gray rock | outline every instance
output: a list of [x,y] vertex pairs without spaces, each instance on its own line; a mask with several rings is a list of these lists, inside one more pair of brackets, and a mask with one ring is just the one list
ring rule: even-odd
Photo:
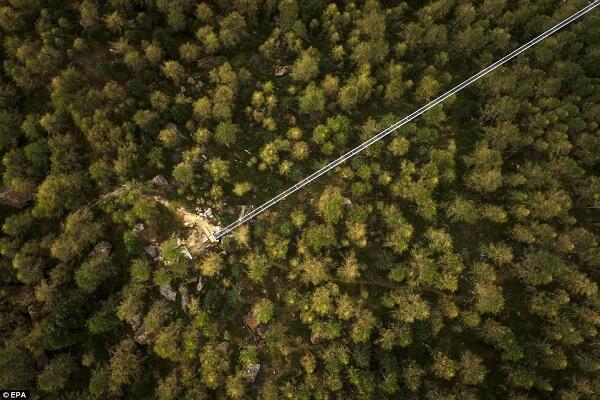
[[26,196],[16,192],[10,187],[0,186],[0,204],[6,205],[15,208],[22,208],[31,200],[31,196]]
[[145,247],[144,246],[144,251],[153,259],[155,259],[158,255],[158,249],[155,247],[157,246],[149,245]]
[[179,290],[181,294],[181,303],[184,313],[188,314],[189,312],[190,297],[189,292],[186,286],[181,286]]
[[249,364],[245,366],[243,371],[243,375],[247,382],[252,383],[255,381],[258,374],[260,370],[261,365],[257,363],[258,364]]
[[226,341],[222,341],[216,346],[216,350],[223,353],[227,353],[229,346],[228,342]]
[[177,296],[177,292],[176,292],[168,285],[164,285],[159,287],[159,291],[161,295],[170,301],[175,301]]
[[149,333],[144,330],[146,329],[140,328],[134,332],[134,341],[139,344],[145,345],[149,344],[150,340]]
[[142,324],[142,320],[140,316],[136,314],[130,324],[135,333],[135,331],[139,330],[137,329],[140,328]]
[[256,333],[259,337],[264,338],[269,328],[267,324],[262,324],[261,322],[256,328]]
[[150,181],[154,184],[162,188],[166,189],[170,188],[170,184],[169,183],[163,176],[159,175],[157,175]]
[[283,76],[287,74],[291,71],[291,67],[289,65],[285,65],[283,66],[278,66],[276,67],[274,72],[275,76],[279,77]]
[[112,250],[112,245],[109,243],[105,241],[101,241],[93,248],[92,253],[97,256],[107,257],[111,252]]
[[321,338],[319,333],[313,331],[310,336],[310,340],[312,344],[317,344],[320,342]]
[[174,132],[174,133],[178,133],[178,129],[176,125],[177,124],[172,123],[168,123],[166,127],[168,129]]

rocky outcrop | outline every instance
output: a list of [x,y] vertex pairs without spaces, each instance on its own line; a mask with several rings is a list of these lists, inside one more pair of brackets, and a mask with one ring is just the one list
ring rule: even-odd
[[187,316],[189,313],[190,297],[188,289],[186,286],[181,286],[179,290],[179,291],[181,295],[181,303],[182,309]]
[[144,249],[145,253],[149,255],[152,259],[155,259],[159,254],[157,247],[153,245],[147,245],[149,246],[145,246]]
[[93,248],[92,253],[95,256],[102,257],[106,257],[110,254],[112,250],[112,246],[109,242],[103,241],[101,241]]
[[287,65],[283,65],[285,66],[278,66],[275,68],[274,75],[277,77],[281,77],[287,74],[291,71],[291,66]]
[[15,208],[21,208],[25,206],[32,198],[31,196],[24,195],[17,192],[12,189],[12,188],[4,186],[0,186],[0,205],[3,205]]
[[249,364],[244,367],[242,374],[248,383],[252,383],[255,381],[258,374],[260,370],[261,365],[257,363],[255,364]]
[[175,301],[177,296],[177,292],[173,290],[170,286],[171,285],[164,285],[159,287],[159,291],[161,295],[170,301]]
[[170,188],[170,185],[168,181],[161,175],[157,175],[150,181],[158,187],[165,190]]

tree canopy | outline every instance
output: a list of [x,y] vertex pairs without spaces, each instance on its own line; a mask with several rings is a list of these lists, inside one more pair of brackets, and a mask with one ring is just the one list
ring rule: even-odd
[[0,0],[0,322],[0,388],[30,388],[35,398],[56,399],[437,399],[584,400],[600,398],[600,224],[600,10],[595,10],[338,167],[215,243],[205,233],[232,222],[588,3],[583,0],[562,1],[451,0],[401,1],[199,0],[96,1]]

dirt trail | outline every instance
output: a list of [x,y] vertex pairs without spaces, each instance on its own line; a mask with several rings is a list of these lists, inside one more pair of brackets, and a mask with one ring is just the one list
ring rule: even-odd
[[195,213],[188,210],[182,207],[176,207],[169,201],[159,196],[153,196],[153,199],[164,206],[172,210],[176,213],[178,219],[188,228],[181,239],[181,245],[185,247],[190,253],[194,257],[202,253],[214,240],[213,233],[220,229],[217,223],[211,222],[212,216],[212,210],[208,209],[204,211],[197,209]]

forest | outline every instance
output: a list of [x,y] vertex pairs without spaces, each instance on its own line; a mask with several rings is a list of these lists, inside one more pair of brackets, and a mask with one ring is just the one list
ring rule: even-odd
[[34,399],[138,399],[183,400],[233,399],[364,400],[599,400],[600,393],[600,8],[594,11],[376,144],[214,244],[205,233],[226,225],[588,4],[579,0],[0,0],[0,389],[30,389]]

